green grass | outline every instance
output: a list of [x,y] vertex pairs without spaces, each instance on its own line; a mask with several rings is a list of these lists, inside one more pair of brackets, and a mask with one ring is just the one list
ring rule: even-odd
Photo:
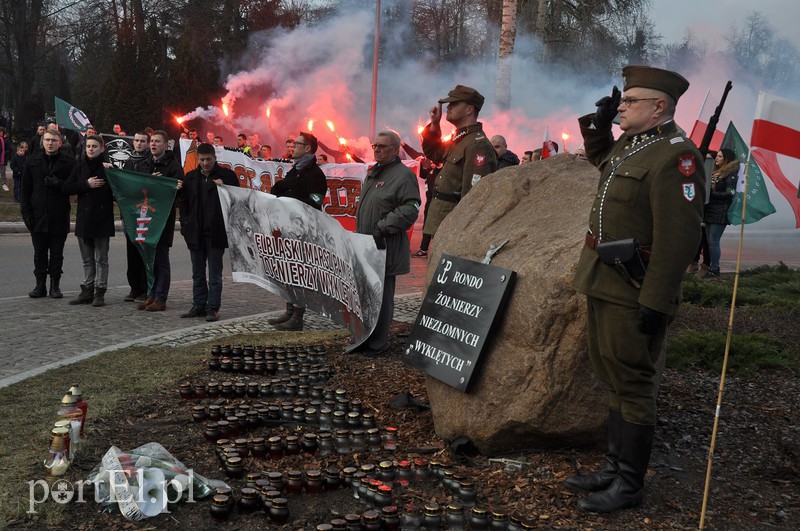
[[87,438],[82,459],[80,453],[65,477],[72,482],[85,478],[95,465],[87,456],[101,454],[108,449],[108,440],[114,441],[114,434],[105,432],[101,421],[92,424],[93,420],[129,414],[130,397],[154,394],[158,389],[181,378],[192,376],[204,368],[210,345],[219,343],[309,345],[328,343],[347,336],[345,332],[311,332],[285,334],[280,333],[230,336],[179,348],[159,347],[132,347],[99,355],[75,364],[55,369],[0,390],[0,407],[4,413],[0,443],[0,530],[13,524],[38,528],[58,528],[62,518],[63,506],[53,503],[44,503],[36,507],[36,515],[27,515],[29,492],[28,481],[47,478],[43,460],[47,453],[50,432],[62,397],[75,382],[79,384],[89,405]]
[[[732,336],[727,369],[745,375],[754,373],[761,369],[791,367],[800,367],[800,351],[794,348],[786,348],[768,334],[736,334]],[[721,370],[726,340],[726,333],[717,331],[704,333],[686,330],[669,339],[667,345],[667,366],[677,369],[699,368],[717,371]]]
[[[794,314],[800,310],[800,271],[792,269],[782,263],[777,266],[763,266],[743,271],[740,275],[736,302],[736,306],[760,306]],[[734,274],[724,274],[716,279],[702,279],[692,276],[687,276],[683,283],[683,302],[702,306],[729,306],[732,298]]]

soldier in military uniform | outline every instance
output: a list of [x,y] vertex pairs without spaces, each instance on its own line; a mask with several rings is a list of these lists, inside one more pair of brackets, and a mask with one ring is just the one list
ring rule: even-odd
[[[623,69],[624,98],[615,86],[612,95],[597,101],[597,112],[579,119],[588,160],[602,172],[598,190],[589,218],[589,227],[574,281],[574,288],[588,296],[588,352],[594,371],[609,391],[608,450],[601,470],[593,475],[573,476],[566,481],[567,486],[592,493],[577,502],[582,509],[594,512],[609,512],[639,505],[643,498],[645,474],[649,460],[656,417],[656,402],[660,375],[658,360],[662,350],[667,326],[679,307],[681,279],[698,246],[705,193],[702,156],[678,129],[673,118],[677,101],[690,84],[678,73],[644,66],[628,66]],[[615,142],[611,130],[611,122],[618,111],[623,135]]]
[[[425,156],[432,161],[444,164],[435,182],[432,199],[422,232],[427,235],[434,235],[443,219],[451,212],[463,197],[480,178],[497,170],[497,157],[492,145],[484,134],[482,124],[476,120],[484,102],[484,97],[474,88],[458,85],[428,111],[431,121],[422,132],[422,145]],[[442,106],[447,102],[446,119],[457,128],[449,142],[443,141],[441,133],[440,122],[442,115]]]

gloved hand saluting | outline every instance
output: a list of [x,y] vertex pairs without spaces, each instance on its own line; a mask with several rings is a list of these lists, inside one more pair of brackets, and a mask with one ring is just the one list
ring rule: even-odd
[[377,250],[382,250],[386,249],[386,243],[384,235],[380,231],[379,229],[375,229],[372,235],[376,244]]
[[611,96],[605,96],[596,102],[597,109],[592,120],[592,122],[597,130],[610,128],[614,118],[618,113],[617,109],[620,105],[621,93],[617,86],[614,85]]
[[654,335],[667,325],[667,315],[643,305],[640,305],[638,314],[637,327],[640,332],[649,335]]

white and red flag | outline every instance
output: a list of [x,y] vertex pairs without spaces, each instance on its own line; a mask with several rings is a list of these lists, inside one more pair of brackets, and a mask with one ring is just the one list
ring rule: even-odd
[[[711,90],[708,90],[696,120],[689,135],[689,139],[699,148],[708,127],[710,118],[714,115],[719,98],[715,98]],[[711,140],[708,150],[714,152],[719,150],[725,135],[725,132],[732,121],[723,109],[720,116]]]
[[800,159],[800,103],[779,97],[760,91],[751,135],[751,148],[760,147],[779,154]]
[[544,139],[542,149],[542,153],[541,158],[543,159],[548,158],[558,153],[558,146],[556,142],[550,140],[549,135],[549,124],[546,128],[544,135]]

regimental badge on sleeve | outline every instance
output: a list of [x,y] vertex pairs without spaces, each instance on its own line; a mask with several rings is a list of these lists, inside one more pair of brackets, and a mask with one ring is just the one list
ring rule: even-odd
[[696,195],[695,187],[695,183],[682,183],[682,189],[684,198],[689,201],[693,201]]
[[475,166],[480,167],[481,167],[486,163],[486,159],[487,159],[486,155],[479,153],[477,153],[474,158],[474,162]]
[[687,177],[691,176],[695,173],[696,169],[695,159],[694,155],[682,155],[678,157],[678,169],[681,173]]

